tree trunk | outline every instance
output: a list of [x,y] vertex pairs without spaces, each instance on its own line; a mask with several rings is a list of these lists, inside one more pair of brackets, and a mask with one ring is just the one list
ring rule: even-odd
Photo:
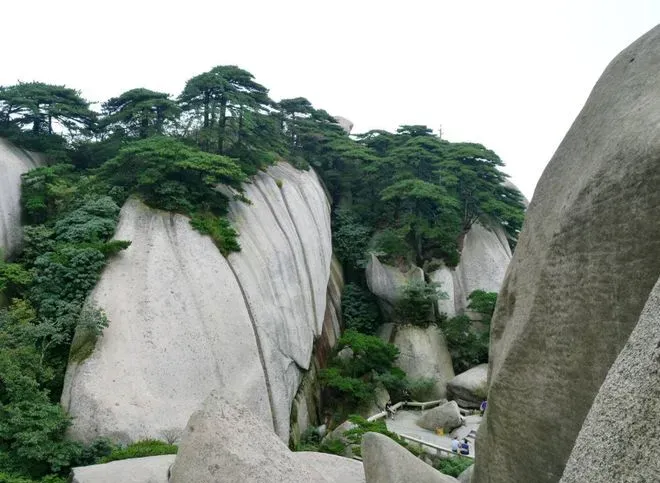
[[210,94],[207,90],[204,94],[204,120],[203,127],[208,129],[209,125],[209,121],[210,99]]
[[224,141],[226,122],[226,118],[227,100],[225,95],[222,95],[220,102],[220,108],[218,132],[218,152],[223,155],[224,149]]

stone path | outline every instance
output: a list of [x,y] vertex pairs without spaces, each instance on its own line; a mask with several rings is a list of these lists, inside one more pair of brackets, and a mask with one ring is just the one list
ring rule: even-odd
[[398,434],[408,435],[448,450],[451,450],[451,444],[452,436],[456,435],[460,440],[467,437],[470,443],[470,451],[472,456],[474,456],[474,439],[469,436],[472,432],[476,433],[482,418],[478,415],[467,416],[465,425],[458,428],[449,435],[439,435],[433,432],[420,427],[415,422],[425,413],[423,411],[403,409],[399,409],[396,414],[394,419],[388,418],[385,420],[388,430]]

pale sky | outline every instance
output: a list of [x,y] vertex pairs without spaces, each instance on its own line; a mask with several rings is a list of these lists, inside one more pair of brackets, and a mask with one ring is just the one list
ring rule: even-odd
[[539,176],[607,64],[623,48],[660,22],[660,0],[482,0],[331,0],[187,0],[183,1],[119,0],[0,0],[2,43],[0,85],[35,80],[77,88],[90,101],[101,102],[130,88],[143,87],[178,95],[187,79],[216,65],[235,64],[253,73],[257,81],[270,88],[273,99],[302,96],[329,113],[346,117],[355,123],[354,133],[375,129],[395,130],[399,124],[425,124],[436,130],[442,125],[443,137],[451,141],[477,141],[498,152],[511,179],[530,199]]

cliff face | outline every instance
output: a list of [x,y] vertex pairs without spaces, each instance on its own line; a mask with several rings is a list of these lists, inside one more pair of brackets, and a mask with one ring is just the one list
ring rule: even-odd
[[190,415],[213,389],[241,403],[287,441],[291,406],[301,381],[302,371],[309,368],[314,342],[322,333],[331,261],[330,207],[321,184],[313,171],[300,172],[287,164],[279,164],[256,176],[245,188],[245,195],[252,203],[232,202],[229,216],[240,235],[242,250],[224,259],[210,239],[193,231],[185,217],[149,209],[136,200],[129,200],[123,208],[115,238],[132,240],[132,245],[109,263],[91,297],[107,313],[110,323],[90,356],[79,363],[73,353],[61,402],[74,418],[72,437],[88,441],[102,435],[125,441],[162,436],[170,430],[181,430]]
[[0,248],[6,257],[11,256],[19,246],[21,241],[21,228],[20,224],[21,214],[20,200],[21,192],[21,175],[26,172],[43,164],[44,162],[43,156],[16,147],[0,137]]
[[[558,482],[584,420],[601,385],[636,324],[660,272],[660,225],[656,219],[660,202],[660,75],[660,25],[631,45],[609,64],[542,176],[528,210],[525,224],[500,294],[492,324],[487,418],[479,430],[474,482]],[[565,481],[602,481],[601,477],[571,479]],[[575,452],[585,454],[592,451],[576,446]]]

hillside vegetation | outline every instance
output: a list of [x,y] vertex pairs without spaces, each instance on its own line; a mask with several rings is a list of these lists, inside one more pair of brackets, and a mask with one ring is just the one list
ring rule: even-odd
[[[220,183],[240,190],[251,174],[278,161],[287,161],[302,169],[315,167],[327,187],[334,205],[333,215],[334,247],[351,285],[355,329],[373,330],[379,317],[365,288],[363,271],[366,253],[373,250],[389,261],[421,264],[442,260],[450,267],[458,263],[462,238],[476,220],[504,226],[513,246],[523,219],[522,195],[506,185],[501,161],[495,153],[480,144],[447,142],[423,126],[401,126],[396,132],[374,131],[349,137],[326,111],[314,107],[304,97],[274,101],[250,73],[235,66],[219,66],[189,79],[178,97],[144,88],[135,88],[103,102],[99,113],[74,89],[33,81],[0,88],[0,135],[23,147],[45,153],[49,164],[23,175],[24,248],[10,261],[0,263],[0,482],[19,482],[28,479],[55,482],[74,465],[92,464],[113,453],[112,445],[101,440],[88,447],[63,439],[69,420],[59,403],[68,357],[84,358],[93,348],[93,341],[110,322],[98,307],[85,303],[108,259],[130,245],[130,240],[112,240],[122,203],[130,196],[137,196],[152,207],[187,214],[194,229],[210,236],[224,255],[240,249],[240,237],[225,217],[228,199],[215,188]],[[76,331],[88,336],[74,341]]]

